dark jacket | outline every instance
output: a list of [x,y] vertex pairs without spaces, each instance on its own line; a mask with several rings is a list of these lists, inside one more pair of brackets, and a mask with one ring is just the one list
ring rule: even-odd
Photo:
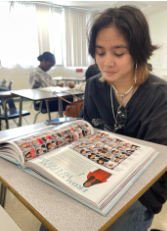
[[[127,119],[124,128],[117,131],[117,133],[136,138],[160,144],[167,145],[167,82],[155,76],[150,74],[147,80],[144,84],[140,85],[137,90],[126,105],[127,115]],[[85,93],[84,108],[84,119],[92,124],[96,128],[110,131],[114,131],[114,124],[115,122],[112,114],[110,94],[110,86],[105,82],[100,82],[98,77],[92,78],[87,82]],[[149,211],[153,213],[158,213],[161,209],[167,198],[167,173],[166,173],[139,199],[142,204],[146,206]],[[119,105],[116,99],[114,94],[112,94],[113,98],[114,107],[115,115]]]

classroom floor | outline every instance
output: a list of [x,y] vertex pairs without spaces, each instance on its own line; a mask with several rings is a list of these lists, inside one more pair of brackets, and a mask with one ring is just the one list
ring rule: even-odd
[[[22,204],[8,189],[7,191],[7,195],[5,209],[7,212],[23,231],[38,231],[40,226],[40,221]],[[161,213],[160,213],[154,217],[153,223],[149,231],[152,229],[158,229],[162,231],[167,231],[167,218],[166,220],[167,214],[167,202],[166,202],[162,209]],[[29,124],[33,124],[33,122],[36,112],[33,108],[33,106],[32,102],[26,101],[24,102],[23,103],[23,109],[26,110],[30,111],[30,115],[26,117],[27,122],[23,119],[22,126]],[[43,121],[48,118],[46,114],[39,114],[36,123],[44,122]],[[9,126],[11,129],[17,127],[15,123],[11,120],[10,119]],[[53,112],[55,113],[51,113],[51,115],[52,119],[57,117],[57,113]],[[2,123],[3,127],[3,129],[5,129],[5,125],[6,124]],[[17,108],[18,108],[18,104],[16,103]],[[72,230],[75,231],[79,231],[77,230]],[[123,230],[119,230],[117,231],[121,231]]]

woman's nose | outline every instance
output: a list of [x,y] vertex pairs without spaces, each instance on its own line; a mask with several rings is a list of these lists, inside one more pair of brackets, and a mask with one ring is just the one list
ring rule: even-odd
[[104,62],[104,65],[109,66],[114,66],[114,59],[113,55],[109,54],[106,54]]

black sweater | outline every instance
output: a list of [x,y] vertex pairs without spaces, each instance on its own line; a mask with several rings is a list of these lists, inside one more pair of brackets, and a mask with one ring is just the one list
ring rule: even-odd
[[[137,90],[126,105],[127,115],[127,119],[125,124],[124,129],[118,130],[117,133],[136,138],[160,144],[167,145],[167,82],[155,76],[150,74],[147,80],[144,84],[140,85]],[[86,86],[84,104],[84,119],[90,123],[96,128],[105,130],[114,131],[114,124],[115,122],[112,113],[110,95],[110,86],[105,82],[100,82],[98,77],[88,79]],[[147,207],[148,210],[153,213],[158,213],[161,209],[167,198],[167,173],[165,173],[150,189],[139,198],[140,202]],[[113,95],[114,109],[116,114],[119,105],[116,99],[114,93]]]

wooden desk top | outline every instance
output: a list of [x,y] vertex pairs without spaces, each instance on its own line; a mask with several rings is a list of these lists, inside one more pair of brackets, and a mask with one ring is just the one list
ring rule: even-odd
[[[38,89],[22,89],[24,90],[19,90],[11,91],[12,94],[16,96],[25,98],[29,99],[33,101],[41,100],[52,99],[58,99],[58,97],[57,96],[52,93],[54,92],[49,92]],[[82,95],[85,93],[81,91],[80,91],[69,90],[69,92],[71,91],[72,94],[77,95]],[[67,92],[68,93],[62,92],[60,92],[56,94],[60,95],[58,96],[66,97],[71,95],[71,94]]]
[[[63,231],[76,231],[80,230],[85,231],[89,230],[94,231],[100,230],[101,231],[105,230],[120,216],[154,183],[166,170],[167,157],[166,153],[167,147],[162,145],[152,143],[128,137],[129,140],[146,145],[152,146],[152,147],[161,152],[160,154],[152,164],[133,185],[114,207],[107,216],[104,217],[68,196],[49,186],[43,182],[35,178],[24,172],[17,166],[7,161],[0,158],[0,181],[2,181],[4,185],[8,187],[10,191],[14,193],[19,200],[47,227],[50,231],[54,230]],[[30,125],[28,126],[0,132],[0,138],[8,137],[17,132],[18,135],[30,131],[34,128],[42,127],[45,124],[41,123],[42,124]]]

